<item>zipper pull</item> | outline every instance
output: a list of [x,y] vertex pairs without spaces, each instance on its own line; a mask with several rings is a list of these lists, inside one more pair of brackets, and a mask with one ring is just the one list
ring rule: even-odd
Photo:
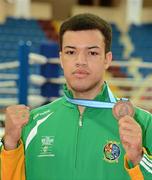
[[79,121],[79,125],[81,128],[83,124],[82,121],[82,115],[80,114]]

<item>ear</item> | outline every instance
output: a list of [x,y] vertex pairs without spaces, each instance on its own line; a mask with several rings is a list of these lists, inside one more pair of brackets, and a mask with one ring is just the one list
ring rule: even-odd
[[112,60],[112,52],[110,51],[106,53],[105,58],[105,69],[108,69],[111,64]]
[[63,69],[62,56],[62,52],[60,50],[59,54],[59,58],[61,67]]

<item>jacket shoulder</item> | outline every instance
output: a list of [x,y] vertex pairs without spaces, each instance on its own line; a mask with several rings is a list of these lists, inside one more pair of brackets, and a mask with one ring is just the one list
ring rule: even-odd
[[150,125],[148,124],[152,124],[152,114],[149,112],[143,109],[137,107],[135,110],[135,118],[138,123],[139,121],[139,125],[140,124],[144,127],[146,128]]
[[50,112],[53,111],[54,111],[60,107],[62,105],[63,101],[63,97],[62,97],[60,98],[59,98],[55,100],[50,103],[43,105],[37,108],[31,110],[30,115],[31,116],[35,116],[33,115],[41,113],[42,114],[43,113],[45,115]]
[[138,107],[135,109],[135,115],[139,117],[150,118],[152,118],[152,115],[149,111],[142,109]]

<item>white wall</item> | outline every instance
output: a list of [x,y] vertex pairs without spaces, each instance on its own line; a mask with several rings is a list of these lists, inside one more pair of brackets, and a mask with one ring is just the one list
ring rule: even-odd
[[3,0],[0,0],[0,22],[4,22],[6,15],[6,6],[4,5],[6,5]]
[[[117,23],[120,28],[123,31],[127,31],[128,24],[126,14],[127,8],[126,4],[127,2],[126,0],[122,0],[120,4],[120,6],[112,7],[113,8],[108,8],[96,6],[90,7],[92,6],[83,6],[77,5],[73,6],[71,15],[72,14],[73,15],[80,13],[86,13],[90,12],[95,14],[101,17],[109,22],[113,22]],[[141,23],[150,22],[152,23],[152,7],[147,7],[142,8],[141,15]]]
[[[31,16],[32,18],[41,19],[51,19],[52,17],[52,7],[50,3],[44,2],[32,2],[31,7]],[[15,11],[15,5],[13,4],[6,3],[2,0],[0,0],[0,22],[4,22],[6,17],[9,16],[16,16]]]
[[[122,0],[120,6],[111,8],[105,8],[97,6],[92,7],[88,6],[83,6],[73,5],[76,4],[76,0],[70,1],[72,2],[67,8],[65,3],[69,2],[69,0],[53,0],[49,2],[32,2],[31,9],[31,17],[38,19],[50,19],[54,16],[55,19],[59,19],[62,15],[62,20],[67,17],[67,15],[73,15],[79,13],[87,12],[91,12],[96,14],[104,18],[108,21],[111,22],[115,22],[119,25],[125,29],[126,27],[126,0]],[[14,9],[15,9],[13,4],[4,3],[4,0],[0,0],[0,22],[4,21],[6,16],[13,16],[15,12],[14,13]],[[152,7],[147,7],[147,6],[142,9],[141,20],[143,22],[152,22]],[[66,11],[68,11],[68,14],[67,13]]]

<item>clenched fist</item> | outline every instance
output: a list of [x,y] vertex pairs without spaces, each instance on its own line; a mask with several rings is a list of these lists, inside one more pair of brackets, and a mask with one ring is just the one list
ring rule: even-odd
[[29,107],[28,107],[24,105],[11,105],[13,106],[9,106],[6,110],[6,116],[5,127],[4,144],[6,150],[11,150],[16,148],[19,140],[21,136],[21,133],[23,126],[27,124],[29,119]]
[[126,152],[126,154],[129,160],[135,165],[137,165],[140,161],[142,157],[142,131],[140,126],[132,117],[128,116],[123,116],[119,121],[119,132],[121,141],[124,148]]

